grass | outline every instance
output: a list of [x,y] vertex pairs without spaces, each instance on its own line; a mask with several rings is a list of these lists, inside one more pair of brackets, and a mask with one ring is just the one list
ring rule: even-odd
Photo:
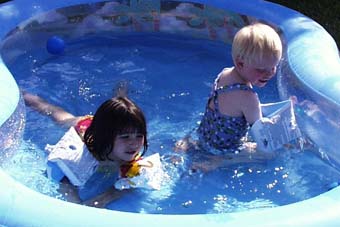
[[340,48],[340,0],[266,0],[295,10],[309,17],[324,27],[337,43],[338,49]]

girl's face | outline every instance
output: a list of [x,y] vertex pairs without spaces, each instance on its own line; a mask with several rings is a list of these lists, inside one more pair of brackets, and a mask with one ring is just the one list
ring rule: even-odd
[[123,161],[128,162],[134,160],[138,154],[139,154],[141,149],[143,148],[144,142],[144,138],[143,134],[139,133],[137,133],[131,132],[133,133],[128,133],[118,134],[115,139],[114,141],[114,145],[112,151],[109,155],[108,157],[112,160]]
[[243,62],[240,63],[240,72],[244,79],[251,83],[253,85],[260,87],[264,87],[271,78],[275,75],[278,63],[279,63],[279,59],[273,58],[265,58],[260,62],[259,62],[252,64],[247,63]]

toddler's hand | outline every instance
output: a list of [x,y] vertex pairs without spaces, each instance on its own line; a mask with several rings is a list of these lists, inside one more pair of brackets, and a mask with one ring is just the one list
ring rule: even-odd
[[293,105],[295,105],[299,103],[297,97],[295,96],[291,96],[288,98],[292,101]]
[[194,141],[190,136],[187,136],[182,139],[176,142],[175,144],[174,151],[177,152],[185,152],[189,150],[190,149],[198,149],[197,142],[198,141]]
[[274,116],[270,118],[264,117],[259,120],[264,124],[276,124],[276,122],[280,119],[280,115],[275,115],[277,116]]
[[184,152],[188,150],[189,149],[189,145],[188,140],[184,138],[185,139],[182,139],[176,142],[175,144],[174,151],[179,152],[184,151]]

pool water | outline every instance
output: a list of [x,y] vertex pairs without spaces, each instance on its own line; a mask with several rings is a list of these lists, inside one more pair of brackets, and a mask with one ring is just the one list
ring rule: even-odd
[[[145,34],[114,35],[106,33],[89,36],[67,42],[65,53],[60,56],[46,55],[46,50],[37,49],[22,55],[12,62],[9,67],[21,88],[36,94],[76,115],[93,114],[98,106],[105,100],[111,97],[118,82],[123,81],[128,83],[129,95],[143,110],[147,118],[149,137],[149,149],[146,155],[160,152],[165,170],[170,178],[163,184],[161,191],[152,191],[144,189],[138,189],[111,203],[107,208],[124,211],[147,213],[176,214],[219,213],[274,207],[296,202],[316,196],[328,190],[328,185],[340,178],[340,172],[318,157],[316,147],[312,150],[280,150],[278,157],[265,163],[243,164],[234,165],[208,172],[190,170],[190,165],[192,158],[186,154],[173,153],[174,143],[190,132],[196,127],[204,111],[206,100],[215,77],[223,68],[231,65],[230,46],[223,43],[171,35]],[[22,144],[15,156],[4,165],[4,169],[16,179],[34,190],[53,197],[64,199],[58,191],[58,184],[49,180],[45,173],[46,168],[44,147],[48,144],[55,144],[67,130],[57,125],[47,116],[43,116],[28,108],[26,127]],[[263,103],[279,101],[275,78],[266,87],[259,90],[259,97]],[[173,163],[174,158],[179,161]]]

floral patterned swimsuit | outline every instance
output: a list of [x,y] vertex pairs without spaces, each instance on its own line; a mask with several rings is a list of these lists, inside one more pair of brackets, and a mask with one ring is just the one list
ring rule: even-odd
[[[201,147],[211,153],[219,155],[229,153],[234,153],[240,150],[242,145],[242,139],[246,136],[249,126],[244,116],[236,117],[225,115],[220,113],[219,109],[218,100],[217,98],[219,94],[233,91],[238,90],[242,90],[254,92],[252,88],[244,84],[238,84],[240,83],[218,87],[217,87],[219,76],[214,83],[214,88],[210,96],[206,109],[205,113],[199,127],[197,131]],[[210,99],[214,101],[214,109],[209,108]]]

